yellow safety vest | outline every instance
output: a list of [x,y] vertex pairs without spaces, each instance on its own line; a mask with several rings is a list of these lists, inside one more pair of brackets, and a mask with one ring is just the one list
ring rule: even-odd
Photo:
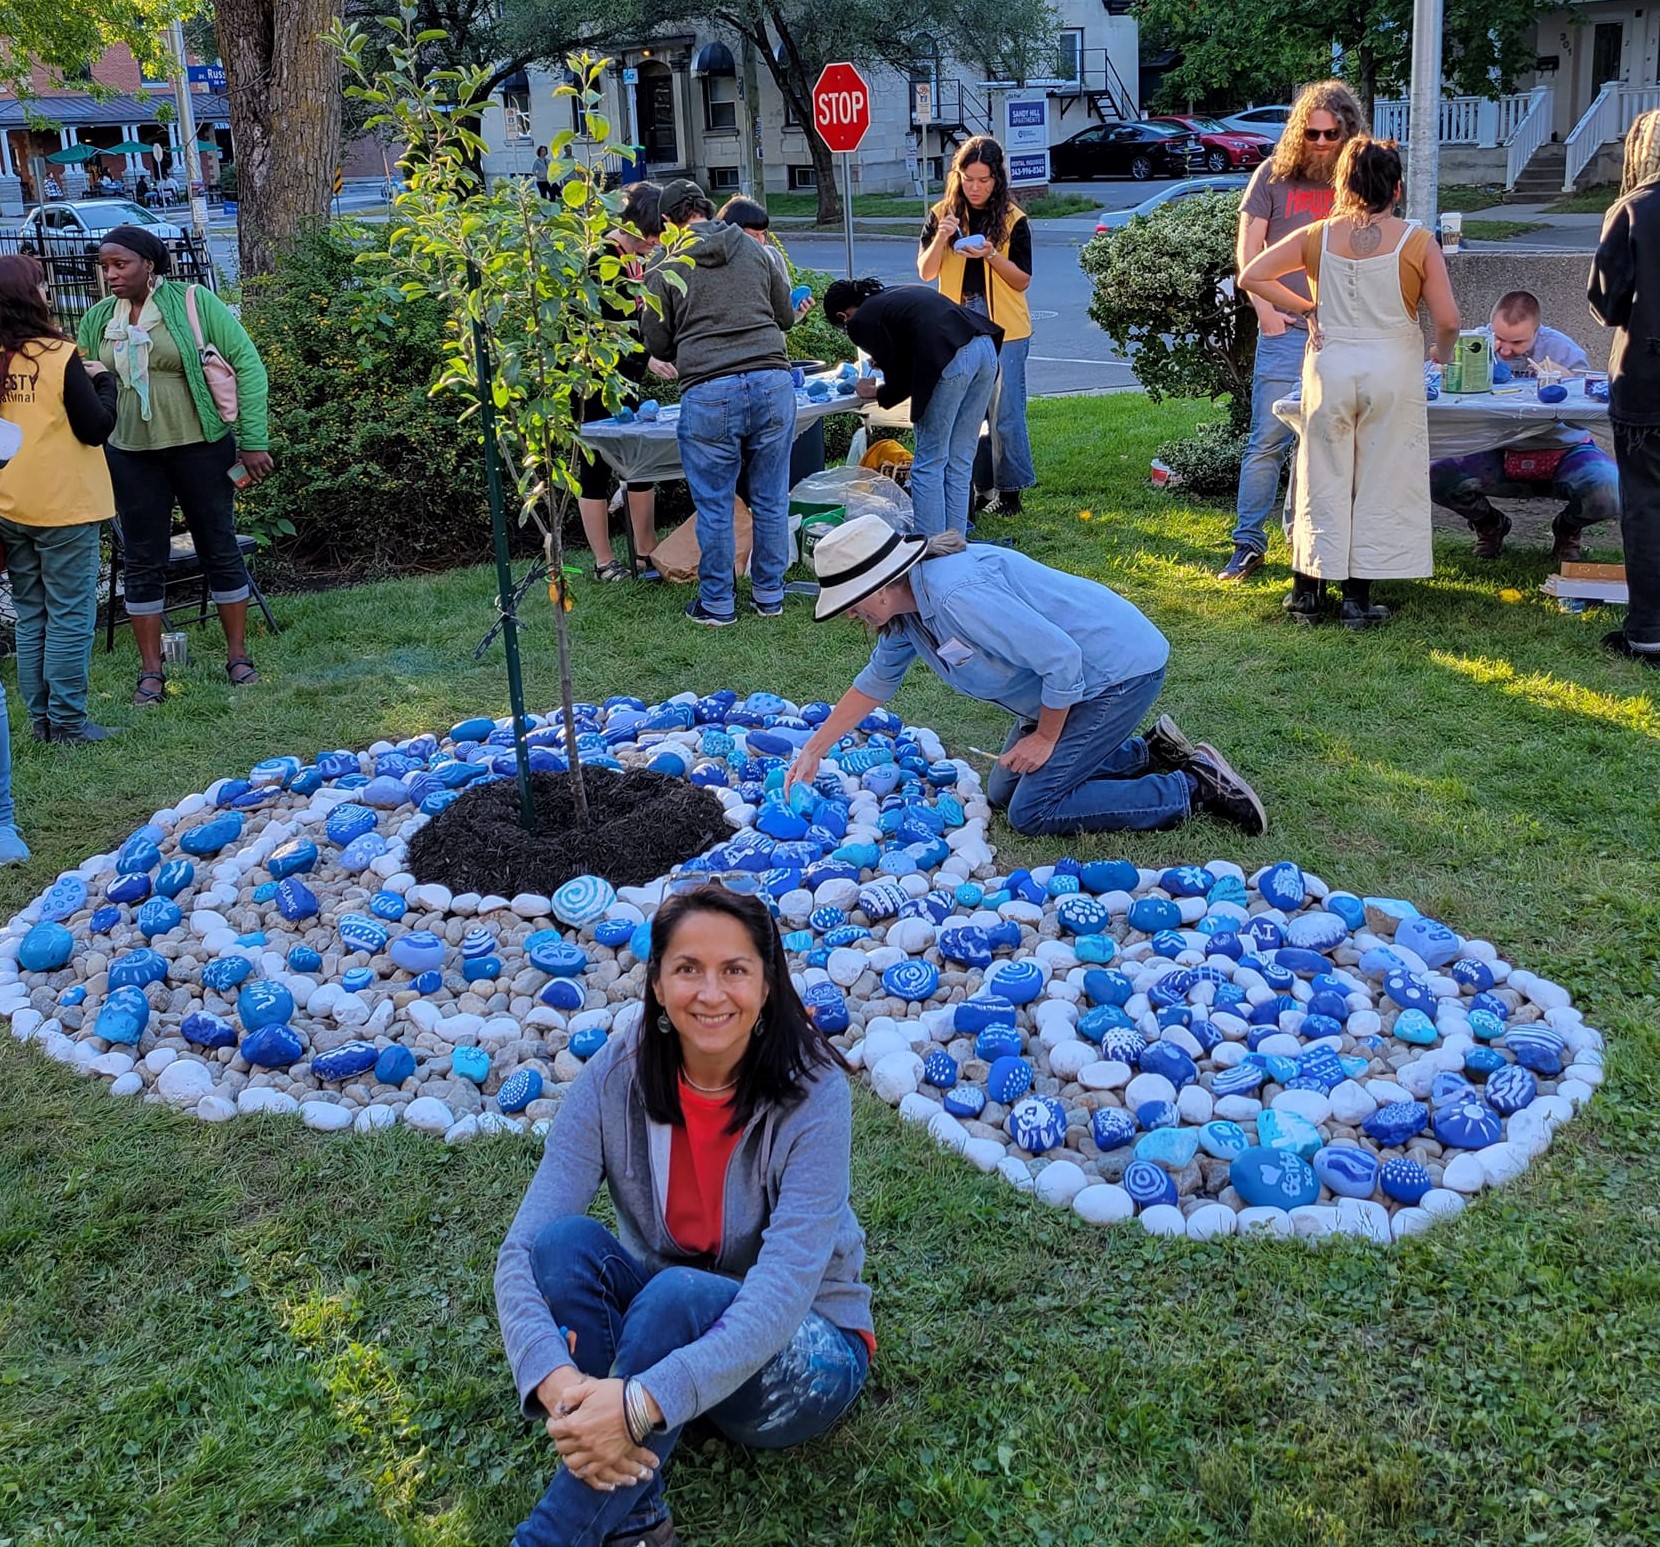
[[[1029,337],[1032,330],[1030,313],[1025,293],[1010,286],[988,263],[983,263],[987,289],[986,301],[990,318],[1002,328],[1006,339],[1017,340]],[[963,283],[967,260],[951,246],[946,246],[937,280],[939,292],[960,303],[963,298]],[[1007,259],[1013,233],[1019,222],[1027,219],[1023,212],[1012,210],[1008,231],[997,252]],[[948,211],[942,201],[932,209],[937,221]]]
[[19,426],[23,436],[21,448],[0,472],[0,516],[22,526],[57,527],[110,519],[114,512],[114,496],[103,449],[80,442],[69,425],[63,399],[65,369],[75,347],[69,341],[43,338],[11,356],[6,369],[0,415]]

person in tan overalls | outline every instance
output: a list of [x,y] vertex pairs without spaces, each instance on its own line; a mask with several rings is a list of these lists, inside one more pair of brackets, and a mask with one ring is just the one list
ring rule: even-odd
[[[1360,136],[1346,144],[1335,173],[1337,193],[1331,216],[1287,237],[1252,260],[1241,274],[1241,285],[1287,311],[1309,315],[1310,337],[1302,372],[1302,420],[1296,457],[1292,530],[1293,589],[1288,612],[1294,622],[1317,623],[1323,617],[1326,581],[1342,582],[1341,622],[1356,630],[1388,621],[1389,608],[1371,602],[1372,581],[1428,577],[1433,571],[1422,335],[1416,318],[1421,297],[1436,327],[1435,359],[1445,362],[1457,342],[1459,320],[1443,257],[1422,226],[1392,214],[1401,196],[1402,168],[1396,144]],[[1279,282],[1279,276],[1299,271],[1309,274],[1312,303]]]

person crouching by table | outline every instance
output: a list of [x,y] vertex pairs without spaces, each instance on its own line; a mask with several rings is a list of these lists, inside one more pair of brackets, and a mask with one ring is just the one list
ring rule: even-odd
[[[1484,560],[1498,559],[1513,522],[1490,502],[1494,497],[1527,498],[1549,494],[1566,502],[1552,523],[1553,557],[1559,562],[1576,562],[1582,557],[1582,532],[1590,526],[1619,515],[1619,480],[1615,463],[1582,427],[1557,423],[1515,445],[1434,461],[1429,471],[1432,502],[1468,520],[1475,534],[1474,557]],[[1494,358],[1505,363],[1515,378],[1534,379],[1540,362],[1548,361],[1570,373],[1583,375],[1591,364],[1585,350],[1564,332],[1542,325],[1539,299],[1528,291],[1514,291],[1502,297],[1491,312],[1490,327]]]
[[1609,407],[1620,480],[1621,527],[1629,600],[1624,626],[1603,637],[1603,647],[1660,668],[1660,255],[1660,109],[1640,114],[1626,135],[1621,199],[1608,211],[1589,279],[1587,296],[1594,315],[1616,331],[1610,362]]
[[[494,1288],[503,1339],[524,1414],[545,1421],[563,1464],[513,1539],[514,1547],[670,1547],[677,1541],[663,1498],[662,1470],[689,1419],[702,1415],[742,1446],[777,1449],[814,1440],[846,1413],[861,1392],[875,1348],[869,1289],[861,1282],[865,1238],[850,1203],[852,1098],[843,1060],[811,1021],[792,983],[787,957],[768,907],[758,898],[700,878],[688,891],[672,891],[653,919],[643,1014],[633,1030],[615,1030],[563,1098],[537,1170],[499,1254]],[[616,1234],[586,1214],[603,1182],[616,1211]]]
[[641,312],[642,337],[651,355],[676,367],[683,387],[677,434],[684,473],[695,505],[699,550],[699,593],[685,609],[695,623],[719,628],[736,622],[734,505],[740,468],[747,464],[753,535],[750,565],[752,611],[763,618],[782,615],[785,574],[792,556],[787,516],[789,461],[795,434],[796,401],[783,334],[794,322],[786,270],[740,228],[713,221],[714,207],[697,183],[677,178],[663,186],[659,206],[664,222],[688,231],[691,265],[656,269],[647,284],[657,303]]
[[1008,548],[978,543],[929,557],[926,539],[900,533],[872,514],[846,523],[821,538],[812,556],[821,590],[814,615],[820,622],[845,613],[880,633],[868,664],[804,745],[787,775],[787,786],[812,780],[823,757],[873,710],[895,694],[917,659],[959,692],[1006,709],[1015,719],[987,785],[987,798],[1019,833],[1034,835],[1169,828],[1202,811],[1258,836],[1267,831],[1267,818],[1258,796],[1212,745],[1191,743],[1168,714],[1144,735],[1134,734],[1162,687],[1170,647],[1160,631],[1126,599],[1099,583],[1051,568]]
[[[1295,623],[1320,623],[1327,580],[1342,582],[1341,622],[1355,630],[1387,622],[1389,609],[1371,600],[1373,581],[1427,577],[1433,573],[1423,346],[1416,316],[1421,295],[1437,328],[1436,358],[1446,360],[1457,343],[1458,317],[1443,257],[1421,225],[1392,215],[1402,195],[1402,164],[1396,144],[1359,135],[1346,144],[1337,164],[1334,213],[1257,254],[1240,275],[1241,286],[1284,310],[1309,316],[1310,343],[1304,357],[1291,541],[1294,582],[1287,613]],[[1280,282],[1280,275],[1307,273],[1312,301]]]
[[870,377],[856,383],[859,396],[892,408],[908,398],[916,440],[909,487],[917,530],[926,538],[949,531],[966,535],[973,486],[973,468],[980,432],[996,382],[1002,327],[934,290],[917,284],[887,288],[875,278],[834,281],[825,293],[824,316],[867,354],[884,377],[880,386]]

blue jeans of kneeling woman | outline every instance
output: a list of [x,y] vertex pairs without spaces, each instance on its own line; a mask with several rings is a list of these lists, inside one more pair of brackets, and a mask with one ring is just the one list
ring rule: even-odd
[[[996,765],[987,783],[987,798],[994,807],[1006,808],[1010,825],[1023,834],[1054,835],[1093,831],[1158,829],[1175,825],[1190,815],[1192,786],[1182,772],[1152,773],[1146,742],[1133,733],[1156,700],[1165,674],[1162,669],[1120,683],[1105,693],[1072,706],[1054,750],[1043,766],[1021,776]],[[1035,727],[1017,721],[1005,742],[1005,752]]]
[[[599,1378],[639,1375],[674,1350],[694,1342],[717,1321],[739,1293],[739,1281],[689,1267],[669,1268],[650,1277],[607,1229],[585,1216],[554,1221],[536,1240],[531,1260],[537,1286],[561,1326],[576,1334],[575,1362],[586,1375]],[[785,1448],[822,1434],[846,1412],[862,1390],[869,1365],[864,1340],[811,1312],[788,1344],[751,1379],[705,1415],[731,1440],[755,1448]],[[648,1482],[607,1492],[592,1488],[561,1467],[533,1512],[514,1535],[514,1547],[598,1547],[609,1534],[650,1529],[665,1516],[662,1466]],[[665,1462],[681,1435],[677,1428],[652,1437],[648,1447]]]

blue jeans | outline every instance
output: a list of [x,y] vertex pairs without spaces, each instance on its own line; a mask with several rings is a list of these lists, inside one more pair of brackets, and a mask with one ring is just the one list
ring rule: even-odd
[[[1430,467],[1430,497],[1437,504],[1460,515],[1473,524],[1491,519],[1495,514],[1488,497],[1542,498],[1547,486],[1545,482],[1507,479],[1503,449],[1435,461]],[[1615,461],[1587,438],[1584,444],[1570,450],[1557,467],[1548,485],[1551,495],[1566,502],[1560,518],[1564,526],[1578,530],[1595,523],[1618,517],[1620,509],[1620,483]]]
[[781,602],[791,553],[787,518],[789,461],[795,433],[795,394],[788,371],[764,370],[716,378],[688,388],[681,398],[677,437],[684,472],[695,506],[699,550],[699,596],[704,610],[727,617],[734,613],[734,501],[740,467],[747,465],[753,536],[750,566],[752,596],[758,602]]
[[915,427],[915,454],[911,469],[910,490],[917,532],[930,537],[951,528],[966,534],[971,493],[972,468],[980,432],[998,370],[998,352],[991,338],[981,335],[962,346],[943,370],[921,420]]
[[15,807],[12,790],[12,755],[8,716],[6,710],[6,697],[4,687],[0,684],[0,828],[16,828]]
[[[649,1277],[609,1231],[588,1217],[572,1216],[551,1223],[536,1240],[531,1261],[537,1285],[560,1324],[576,1334],[575,1361],[584,1373],[597,1378],[634,1376],[702,1336],[735,1300],[740,1282],[690,1267],[669,1268]],[[825,1432],[848,1410],[864,1386],[869,1358],[864,1341],[811,1312],[788,1345],[738,1390],[704,1414],[730,1439],[753,1448],[786,1448]],[[660,1466],[649,1481],[609,1492],[592,1488],[562,1467],[513,1539],[513,1547],[598,1547],[609,1534],[650,1529],[665,1516],[662,1466],[678,1442],[679,1428],[649,1439]]]
[[[988,435],[979,444],[974,467],[974,483],[977,488],[1016,491],[1034,486],[1037,482],[1028,433],[1026,371],[1031,342],[1031,338],[1004,341],[999,352],[997,376],[986,412]],[[969,296],[961,304],[982,315],[989,315],[983,296]]]
[[[1011,827],[1025,835],[1055,835],[1118,830],[1148,830],[1174,826],[1191,814],[1191,787],[1182,773],[1152,773],[1146,741],[1132,733],[1158,697],[1164,674],[1162,669],[1125,681],[1097,697],[1072,705],[1054,751],[1044,766],[1020,776],[997,764],[987,783],[987,798],[993,806],[1006,809]],[[1005,752],[1034,726],[1017,721],[1005,742]]]
[[54,731],[79,732],[86,722],[90,662],[96,629],[97,587],[102,523],[94,521],[59,527],[30,526],[0,518],[0,537],[4,540],[15,605],[18,685],[30,719],[48,722]]
[[1240,469],[1236,525],[1231,538],[1235,544],[1265,555],[1268,547],[1266,520],[1279,501],[1279,487],[1284,465],[1294,440],[1294,431],[1272,413],[1272,402],[1288,395],[1300,385],[1302,365],[1307,339],[1306,330],[1289,328],[1277,338],[1259,334],[1254,365],[1251,426]]

